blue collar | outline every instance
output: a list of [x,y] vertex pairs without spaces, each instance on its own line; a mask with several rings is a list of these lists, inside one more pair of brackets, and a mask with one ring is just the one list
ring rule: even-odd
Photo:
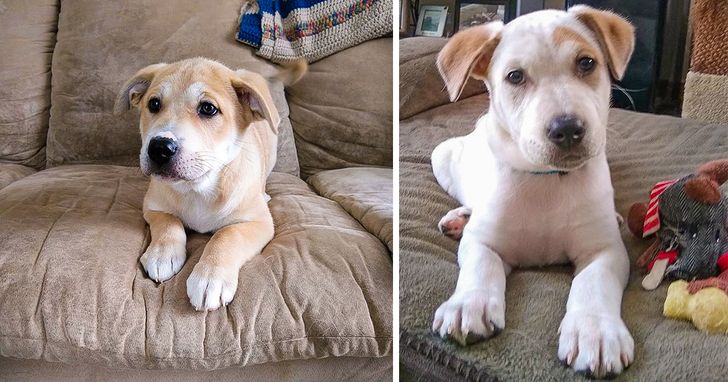
[[569,173],[566,171],[555,170],[552,170],[548,171],[528,171],[529,174],[536,175],[566,175]]

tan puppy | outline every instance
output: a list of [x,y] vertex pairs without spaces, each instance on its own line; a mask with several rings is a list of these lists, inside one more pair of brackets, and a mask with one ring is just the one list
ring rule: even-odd
[[[239,270],[243,264],[259,253],[273,237],[274,228],[265,193],[266,180],[276,161],[277,131],[280,120],[265,78],[248,70],[232,70],[217,62],[202,58],[193,58],[170,64],[160,63],[141,69],[123,86],[115,106],[117,113],[138,106],[141,112],[140,129],[143,143],[140,155],[140,165],[143,173],[152,178],[144,202],[144,217],[150,226],[152,241],[140,260],[149,276],[159,282],[167,280],[181,270],[186,258],[186,227],[199,232],[215,232],[187,281],[187,292],[194,309],[214,310],[229,303],[236,292]],[[298,62],[288,73],[294,82],[306,71],[305,62]]]

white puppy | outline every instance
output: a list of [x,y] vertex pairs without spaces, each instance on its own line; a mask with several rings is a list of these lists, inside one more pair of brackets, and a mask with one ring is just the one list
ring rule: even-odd
[[469,76],[485,81],[490,95],[490,110],[479,119],[472,134],[445,141],[434,150],[432,157],[433,171],[440,185],[464,206],[447,214],[439,224],[444,233],[461,238],[458,256],[460,273],[454,294],[437,309],[432,328],[443,337],[451,337],[463,344],[492,336],[504,327],[506,277],[513,268],[572,262],[575,266],[575,275],[560,330],[558,358],[574,369],[597,378],[618,374],[633,361],[633,340],[620,316],[622,294],[629,275],[629,262],[616,219],[610,175],[605,154],[607,119],[610,100],[610,76],[619,79],[624,73],[634,46],[634,28],[616,14],[577,5],[568,11],[540,11],[517,18],[507,25],[497,22],[471,28],[456,34],[440,52],[437,63],[452,100],[457,99]]

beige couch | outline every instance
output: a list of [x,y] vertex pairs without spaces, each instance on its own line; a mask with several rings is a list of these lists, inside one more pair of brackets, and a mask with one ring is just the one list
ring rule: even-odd
[[[242,267],[236,299],[227,308],[211,312],[194,312],[186,296],[185,282],[210,235],[188,233],[188,260],[179,275],[160,285],[147,278],[138,260],[149,242],[149,233],[140,208],[148,182],[138,170],[139,137],[136,112],[112,116],[112,107],[118,89],[131,74],[150,63],[199,56],[214,58],[233,68],[243,67],[270,74],[275,68],[233,39],[240,0],[214,2],[133,0],[123,2],[6,0],[0,4],[0,165],[0,380],[23,379],[136,378],[294,380],[390,380],[392,371],[392,211],[391,37],[369,41],[312,64],[309,75],[288,90],[278,83],[270,85],[282,118],[277,164],[267,186],[277,235],[260,255]],[[154,369],[176,369],[168,375]]]
[[[446,41],[442,39],[414,38],[400,41],[400,166],[400,362],[412,376],[431,381],[467,380],[472,381],[577,381],[585,378],[562,366],[556,356],[558,341],[557,329],[564,313],[573,270],[569,265],[517,270],[508,275],[506,297],[506,329],[490,340],[468,347],[461,347],[435,336],[430,330],[434,311],[454,290],[457,277],[457,243],[438,232],[436,224],[447,211],[457,206],[457,202],[445,193],[432,175],[430,156],[435,146],[449,137],[465,135],[473,129],[476,121],[488,108],[489,100],[482,83],[471,81],[458,102],[450,104],[435,66],[435,56]],[[694,171],[699,165],[710,160],[728,157],[728,126],[700,122],[692,120],[611,109],[609,118],[607,152],[615,193],[616,209],[625,217],[631,203],[646,200],[650,189],[658,181],[675,178]],[[617,379],[625,381],[723,381],[728,363],[728,335],[704,335],[687,322],[667,319],[661,314],[668,283],[663,283],[656,291],[646,292],[640,285],[642,276],[634,264],[649,242],[634,238],[624,226],[622,232],[633,266],[622,304],[623,317],[635,340],[635,362]]]

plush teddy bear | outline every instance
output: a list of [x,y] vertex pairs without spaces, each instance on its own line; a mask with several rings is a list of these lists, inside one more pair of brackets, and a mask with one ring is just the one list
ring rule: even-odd
[[[695,327],[704,332],[728,334],[728,294],[723,290],[713,287],[706,287],[710,284],[700,285],[690,285],[685,281],[679,280],[672,283],[669,287],[662,314],[669,318],[691,321]],[[707,286],[701,290],[700,286]]]
[[[695,280],[712,278],[728,270],[728,198],[720,191],[720,185],[728,180],[728,160],[718,160],[702,165],[696,173],[678,179],[658,183],[650,192],[650,203],[636,203],[631,207],[628,217],[628,227],[637,237],[646,237],[656,232],[656,240],[638,260],[637,265],[649,271],[642,283],[646,289],[655,289],[665,277],[674,279]],[[710,282],[719,283],[728,282],[728,278],[720,278]]]

